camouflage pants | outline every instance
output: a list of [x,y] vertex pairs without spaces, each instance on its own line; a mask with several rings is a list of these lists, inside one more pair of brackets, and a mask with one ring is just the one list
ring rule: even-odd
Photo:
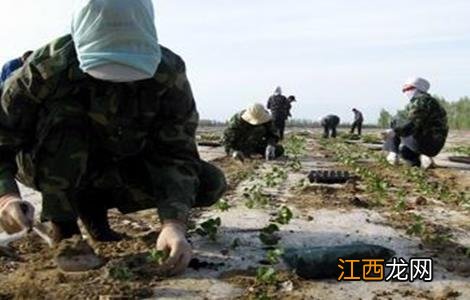
[[[77,205],[83,201],[89,201],[98,205],[104,205],[108,208],[118,208],[123,214],[157,207],[159,191],[153,182],[158,179],[159,174],[153,174],[151,164],[144,154],[139,154],[116,161],[110,159],[110,154],[90,149],[89,137],[82,131],[68,128],[67,130],[54,130],[30,151],[20,152],[17,157],[18,172],[17,177],[20,182],[42,193],[43,201],[43,208],[41,217],[42,221],[69,221],[77,219]],[[203,207],[212,205],[222,196],[226,189],[225,177],[222,171],[210,164],[201,160],[199,164],[199,189],[195,199],[194,207]]]

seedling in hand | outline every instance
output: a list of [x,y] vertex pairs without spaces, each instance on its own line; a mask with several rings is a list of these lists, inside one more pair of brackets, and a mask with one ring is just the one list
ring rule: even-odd
[[158,250],[152,249],[154,250],[151,250],[147,259],[149,262],[158,264],[159,265],[163,264],[168,258],[169,256],[167,252],[165,251]]

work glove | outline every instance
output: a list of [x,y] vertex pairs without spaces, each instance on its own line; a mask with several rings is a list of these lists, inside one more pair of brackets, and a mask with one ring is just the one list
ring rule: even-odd
[[240,151],[233,151],[232,156],[233,158],[242,162],[244,162],[245,156],[244,158],[244,154]]
[[8,194],[0,197],[0,227],[5,230],[7,234],[14,234],[22,231],[26,229],[28,230],[32,229],[34,220],[34,207],[28,202],[24,201],[17,195]]
[[386,158],[387,162],[391,165],[393,166],[397,166],[399,163],[399,155],[397,153],[393,152],[389,152],[389,153]]
[[192,250],[191,246],[187,240],[185,235],[186,233],[186,227],[181,221],[165,221],[162,228],[157,241],[157,250],[166,252],[168,255],[168,259],[162,263],[161,270],[168,275],[177,275],[183,273],[189,264],[192,257]]
[[389,129],[387,130],[386,130],[381,133],[383,140],[387,140],[393,138],[395,135],[395,131],[393,129]]
[[265,154],[265,158],[267,161],[274,160],[276,156],[275,154],[276,150],[276,147],[272,145],[268,145],[266,148]]

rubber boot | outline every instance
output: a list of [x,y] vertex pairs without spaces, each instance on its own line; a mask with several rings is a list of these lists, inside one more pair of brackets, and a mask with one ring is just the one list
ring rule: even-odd
[[71,221],[59,222],[51,221],[52,233],[52,237],[54,241],[54,242],[58,243],[64,239],[68,239],[76,235],[81,235],[81,234],[80,230],[76,221],[74,220],[75,221]]
[[118,233],[111,229],[109,223],[107,214],[107,210],[106,206],[100,204],[95,201],[89,201],[92,199],[83,199],[87,202],[78,204],[78,214],[83,224],[90,236],[94,241],[101,242],[113,242],[122,240],[122,236]]

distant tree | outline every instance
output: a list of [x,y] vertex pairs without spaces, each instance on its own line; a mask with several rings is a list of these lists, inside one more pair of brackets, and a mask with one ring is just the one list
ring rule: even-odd
[[378,125],[381,128],[389,128],[392,120],[392,116],[387,110],[383,109],[382,109],[379,116]]

